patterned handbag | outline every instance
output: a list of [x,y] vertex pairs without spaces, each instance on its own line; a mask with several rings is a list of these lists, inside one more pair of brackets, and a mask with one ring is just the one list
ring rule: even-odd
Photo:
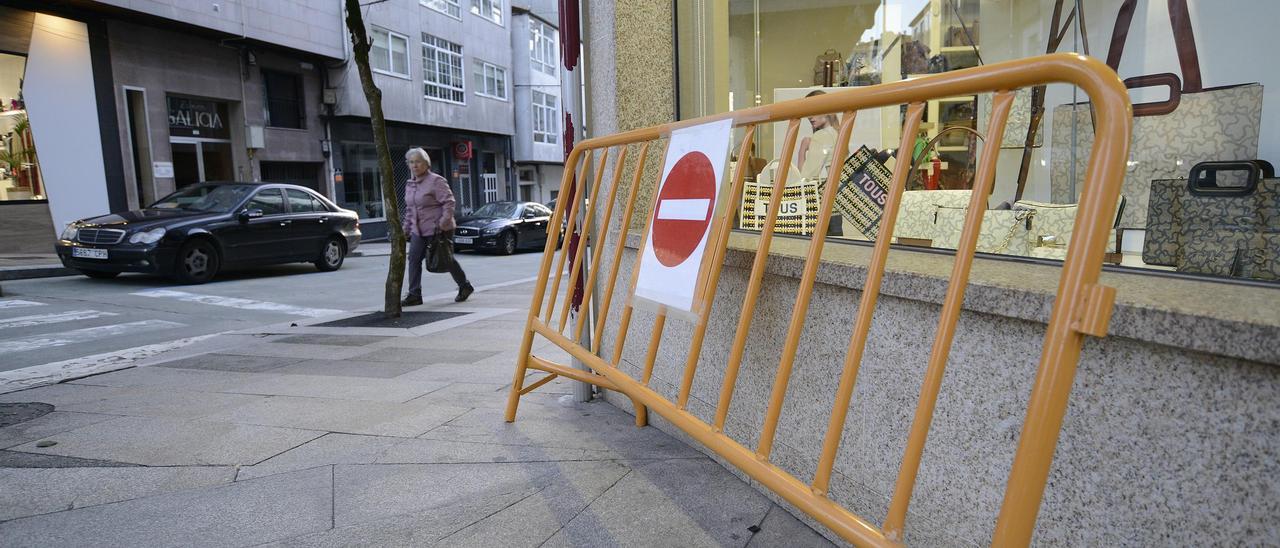
[[[1187,163],[1222,160],[1248,160],[1257,157],[1264,87],[1257,83],[1203,88],[1190,17],[1185,0],[1167,0],[1182,76],[1166,73],[1127,78],[1124,82],[1129,89],[1163,85],[1169,87],[1169,100],[1135,105],[1130,164],[1121,189],[1129,204],[1121,220],[1120,227],[1147,229],[1148,200],[1153,180],[1175,178]],[[1050,166],[1052,200],[1068,204],[1077,200],[1070,190],[1082,188],[1088,153],[1094,139],[1089,104],[1065,104],[1054,109],[1052,124]],[[1118,68],[1137,0],[1124,0],[1116,22],[1107,59],[1108,66]]]
[[[1240,162],[1204,162],[1193,167],[1187,179],[1153,180],[1148,215],[1150,223],[1144,243],[1143,258],[1145,263],[1174,266],[1181,272],[1270,280],[1280,280],[1280,179],[1274,178],[1274,168],[1264,160]],[[1243,183],[1226,185],[1228,172],[1243,172]]]
[[[802,180],[787,183],[782,196],[782,201],[774,229],[774,233],[808,235],[814,233],[818,218],[821,195],[820,185],[817,180]],[[744,185],[742,200],[739,212],[740,228],[751,230],[763,230],[765,223],[773,189],[771,184],[747,181]]]
[[[977,243],[976,252],[1024,256],[1031,256],[1032,242],[1031,232],[1036,210],[987,210],[983,212],[984,216]],[[940,207],[937,211],[936,222],[936,236],[933,242],[933,248],[957,249],[960,240],[967,208]]]
[[873,153],[864,145],[846,160],[842,166],[839,185],[835,196],[834,209],[840,213],[844,221],[850,224],[867,239],[874,239],[879,231],[880,221],[888,195],[888,186],[893,174],[886,166],[875,158]]

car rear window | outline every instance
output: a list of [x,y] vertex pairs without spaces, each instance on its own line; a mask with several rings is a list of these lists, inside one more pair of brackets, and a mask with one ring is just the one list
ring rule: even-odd
[[267,189],[260,192],[251,199],[248,205],[248,209],[261,209],[264,215],[268,215],[281,214],[285,212],[284,199],[279,189]]

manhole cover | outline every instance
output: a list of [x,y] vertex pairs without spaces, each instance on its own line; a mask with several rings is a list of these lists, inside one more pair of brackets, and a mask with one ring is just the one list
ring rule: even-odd
[[46,403],[32,402],[25,402],[23,403],[0,403],[0,428],[11,426],[35,419],[54,411],[54,406]]
[[416,311],[418,312],[403,312],[399,318],[386,318],[382,312],[378,312],[317,324],[320,327],[347,327],[412,328],[465,315],[468,313],[459,312]]

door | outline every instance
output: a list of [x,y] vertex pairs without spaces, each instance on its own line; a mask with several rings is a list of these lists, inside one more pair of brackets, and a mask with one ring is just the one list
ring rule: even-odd
[[269,264],[275,258],[291,255],[287,241],[292,224],[287,211],[283,194],[279,188],[261,189],[240,211],[260,210],[263,216],[249,219],[246,223],[238,222],[227,228],[223,237],[226,262],[236,262],[256,264]]
[[319,256],[324,242],[332,231],[330,213],[317,198],[305,191],[294,189],[285,189],[290,212],[289,216],[291,221],[286,234],[291,249],[302,250],[302,255],[306,257]]
[[173,138],[170,142],[175,181],[177,189],[192,184],[208,181],[234,181],[231,147],[230,142],[217,140],[205,140],[190,138]]
[[189,185],[198,183],[203,180],[200,170],[199,147],[198,143],[192,142],[171,142],[171,154],[176,188],[182,188]]

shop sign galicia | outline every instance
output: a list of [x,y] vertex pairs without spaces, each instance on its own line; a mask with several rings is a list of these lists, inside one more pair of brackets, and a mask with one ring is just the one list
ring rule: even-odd
[[226,124],[227,116],[227,106],[225,102],[212,101],[168,96],[168,114],[171,137],[195,137],[219,139],[230,139],[229,131]]

